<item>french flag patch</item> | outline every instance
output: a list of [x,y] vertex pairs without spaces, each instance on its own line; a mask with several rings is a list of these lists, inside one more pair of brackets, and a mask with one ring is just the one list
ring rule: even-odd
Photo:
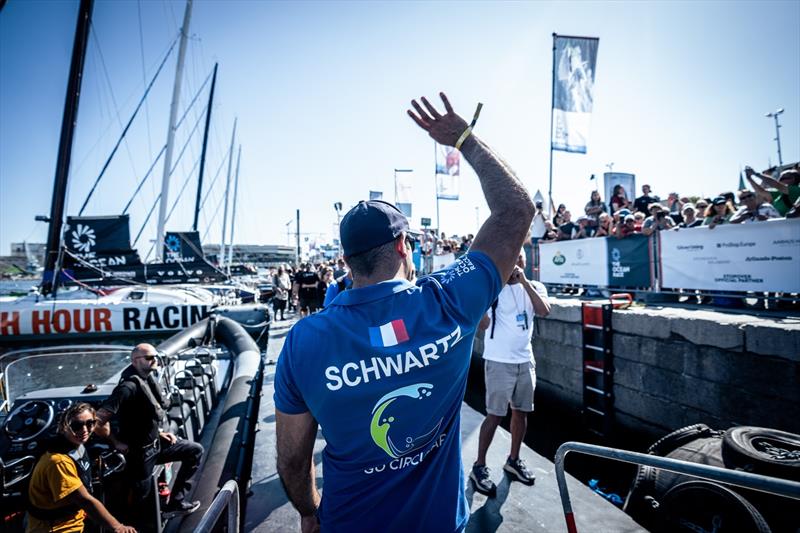
[[369,327],[370,343],[372,347],[390,347],[407,341],[409,338],[403,319],[397,319],[378,327]]

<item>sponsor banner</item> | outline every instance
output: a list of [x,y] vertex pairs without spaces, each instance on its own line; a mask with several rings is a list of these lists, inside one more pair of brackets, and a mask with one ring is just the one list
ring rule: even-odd
[[65,246],[68,253],[64,256],[63,265],[68,268],[73,267],[92,267],[103,268],[113,266],[141,265],[141,261],[137,251],[131,248],[129,234],[129,218],[127,214],[118,216],[94,217],[68,217],[63,237]]
[[544,283],[591,285],[598,286],[606,286],[609,282],[607,259],[608,248],[607,239],[599,238],[589,238],[576,240],[560,241],[552,243],[544,243],[539,245],[540,255],[540,281]]
[[199,233],[194,230],[189,232],[166,232],[164,243],[164,259],[165,263],[185,263],[204,262],[204,259],[200,242]]
[[0,310],[0,339],[24,336],[87,335],[129,332],[158,332],[184,329],[208,316],[209,308],[205,305],[158,306],[152,305],[122,305],[90,306],[78,304],[60,304],[55,306],[50,302],[42,302],[27,308],[12,304],[3,306]]
[[623,239],[607,238],[608,256],[608,285],[612,287],[651,287],[649,256],[649,246],[650,238],[642,235],[632,235]]
[[437,143],[435,152],[436,158],[435,162],[436,172],[436,193],[438,199],[453,200],[459,200],[459,184],[458,177],[460,173],[460,152],[453,147],[441,145]]
[[560,150],[569,152],[586,153],[593,102],[595,71],[599,39],[595,38],[555,36],[554,40],[553,123],[551,146],[553,150]]
[[662,277],[661,284],[662,288],[728,291],[784,292],[800,293],[800,277],[797,272],[800,261],[800,220],[775,220],[747,224],[721,225],[710,230],[706,227],[660,232],[660,258]]

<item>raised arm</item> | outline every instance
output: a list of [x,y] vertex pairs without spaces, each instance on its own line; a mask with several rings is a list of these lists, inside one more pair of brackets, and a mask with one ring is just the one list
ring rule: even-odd
[[309,412],[295,415],[287,414],[276,409],[277,461],[277,470],[288,497],[301,516],[301,528],[304,533],[315,531],[318,527],[316,513],[321,498],[316,486],[315,466],[313,460],[313,448],[317,432],[317,422]]
[[[481,251],[491,258],[496,266],[501,280],[506,280],[511,273],[535,212],[533,203],[527,191],[506,163],[476,136],[470,132],[459,148],[478,176],[491,214],[474,238],[471,249]],[[424,97],[420,99],[425,109],[415,101],[411,102],[416,112],[408,111],[409,116],[437,142],[442,145],[455,146],[468,127],[466,121],[456,114],[444,93],[440,93],[446,112],[442,116]]]

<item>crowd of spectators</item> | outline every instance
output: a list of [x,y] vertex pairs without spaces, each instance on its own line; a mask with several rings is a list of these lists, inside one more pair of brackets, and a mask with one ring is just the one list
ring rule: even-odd
[[737,193],[723,192],[713,197],[682,196],[675,192],[670,192],[665,201],[653,194],[650,185],[646,184],[641,187],[642,195],[630,201],[622,185],[617,185],[613,188],[612,197],[608,203],[603,202],[598,191],[593,191],[581,214],[575,218],[565,204],[559,204],[552,217],[545,216],[541,201],[536,204],[537,209],[531,229],[532,239],[545,242],[596,237],[610,237],[623,238],[633,235],[651,235],[657,231],[706,226],[710,229],[722,224],[749,223],[784,217],[791,218],[800,216],[800,169],[796,164],[792,169],[784,170],[776,179],[768,172],[761,174],[746,166],[745,173],[751,188],[740,189]]

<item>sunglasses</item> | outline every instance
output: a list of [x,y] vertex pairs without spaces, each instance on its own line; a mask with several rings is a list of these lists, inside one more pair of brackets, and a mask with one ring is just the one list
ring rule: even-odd
[[412,252],[415,251],[416,244],[417,240],[407,235],[405,239],[406,242],[409,246]]
[[157,359],[157,356],[155,355],[147,355],[145,356],[137,356],[137,359],[144,359],[148,361],[153,361]]
[[740,195],[740,200],[745,200],[756,197],[752,194],[746,194],[741,196]]
[[96,425],[97,421],[94,419],[84,421],[74,420],[69,423],[69,427],[73,433],[77,433],[81,431],[85,427],[90,433]]

